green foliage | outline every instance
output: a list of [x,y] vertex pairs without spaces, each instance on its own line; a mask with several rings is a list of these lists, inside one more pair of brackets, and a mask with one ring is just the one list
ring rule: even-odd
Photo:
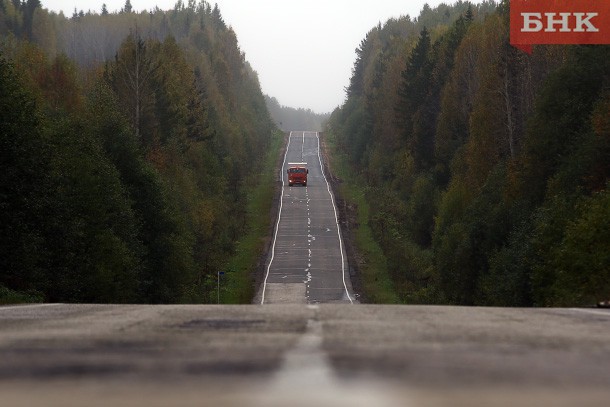
[[40,303],[44,301],[44,298],[39,292],[31,291],[23,293],[24,292],[18,292],[7,288],[0,284],[0,305],[12,304],[33,303]]
[[[2,88],[9,91],[11,109],[26,116],[11,121],[11,127],[1,133],[11,138],[4,151],[14,150],[13,159],[2,163],[3,173],[9,174],[10,179],[3,180],[5,201],[3,214],[12,220],[3,221],[10,241],[2,242],[1,248],[7,252],[1,281],[9,288],[21,290],[36,290],[45,294],[46,299],[53,301],[133,301],[137,300],[138,244],[133,234],[136,225],[127,195],[120,182],[115,168],[105,155],[101,143],[84,123],[69,117],[51,120],[40,113],[33,101],[23,90],[21,83],[8,65],[2,64],[3,77],[10,80],[12,84]],[[23,199],[25,204],[13,205]]]
[[428,91],[431,72],[430,56],[431,42],[429,31],[424,27],[421,32],[417,42],[414,48],[411,52],[408,58],[406,67],[402,73],[402,84],[398,91],[400,98],[400,104],[396,107],[397,118],[401,123],[406,132],[408,138],[413,126],[413,117],[416,113],[419,102],[425,98]]
[[349,152],[348,156],[356,163],[360,163],[363,157],[367,147],[367,140],[370,134],[370,129],[367,125],[367,114],[364,108],[358,100],[350,99],[344,106],[340,113],[343,116],[341,120],[341,129],[340,134],[345,135],[344,137],[338,137],[337,143],[344,149]]
[[21,291],[35,288],[33,284],[40,276],[45,257],[44,237],[38,225],[43,221],[47,207],[50,182],[49,178],[51,153],[49,141],[45,138],[41,126],[41,119],[33,96],[25,90],[13,66],[0,56],[0,133],[0,271],[0,284]]
[[603,84],[608,78],[610,51],[608,46],[596,47],[579,46],[573,48],[568,60],[555,74],[549,77],[547,84],[541,93],[538,104],[530,124],[522,158],[523,166],[520,183],[522,194],[537,204],[543,200],[547,190],[547,182],[555,176],[557,178],[548,186],[555,190],[549,193],[567,193],[578,185],[584,175],[581,170],[590,171],[587,167],[579,169],[584,161],[595,155],[594,149],[585,150],[591,145],[591,117],[595,104],[599,99]]
[[[72,20],[40,10],[41,24],[50,19],[48,38],[57,38],[59,43],[43,50],[32,44],[11,36],[0,43],[18,69],[2,60],[0,64],[0,97],[2,150],[0,203],[1,209],[0,283],[13,301],[116,302],[180,303],[216,301],[211,279],[234,252],[237,239],[248,227],[245,189],[248,179],[259,172],[263,164],[257,160],[269,146],[273,126],[255,73],[243,58],[234,33],[222,21],[219,9],[204,2],[177,7],[172,12],[136,13],[128,1],[122,13],[102,15],[76,13]],[[94,33],[99,46],[79,48],[78,43]],[[20,28],[0,26],[2,36],[8,31],[25,38]],[[235,291],[240,300],[251,293],[250,287],[239,286]],[[80,32],[69,45],[63,31]],[[63,55],[55,56],[56,46],[63,47],[74,60]],[[38,37],[36,25],[31,38],[40,45],[49,45]],[[142,31],[159,34],[142,39]],[[9,10],[19,17],[21,10]]]
[[406,219],[405,226],[408,232],[411,241],[422,247],[429,247],[432,240],[432,233],[434,225],[434,219],[438,198],[438,191],[431,176],[427,175],[421,175],[415,180],[412,192],[407,203],[405,214]]
[[48,273],[45,291],[50,301],[89,302],[133,302],[137,300],[138,263],[137,250],[138,246],[135,235],[136,224],[126,192],[122,186],[116,169],[105,155],[99,139],[78,121],[62,121],[49,128],[55,154],[52,161],[53,189],[52,204],[48,214],[49,234],[46,245],[51,249],[50,261],[53,272]]
[[398,303],[399,301],[388,267],[387,259],[377,240],[373,231],[379,218],[372,220],[370,204],[364,185],[359,182],[349,182],[355,179],[352,169],[347,160],[347,155],[337,150],[337,140],[334,131],[325,132],[325,141],[336,152],[330,157],[333,173],[343,181],[340,185],[337,194],[337,199],[344,199],[348,205],[354,208],[355,214],[355,230],[347,230],[354,238],[358,254],[357,263],[351,266],[357,268],[361,286],[363,291],[361,301],[376,303]]
[[88,119],[101,139],[106,153],[112,161],[131,200],[131,208],[134,212],[139,227],[136,233],[137,240],[142,246],[139,250],[144,257],[141,266],[139,289],[144,299],[151,302],[179,302],[189,299],[188,287],[194,284],[195,276],[195,266],[190,248],[193,238],[187,231],[175,202],[170,198],[172,194],[152,166],[144,160],[137,140],[121,113],[114,94],[108,87],[101,83],[91,92],[89,104]]
[[536,254],[532,277],[535,302],[540,305],[566,306],[583,305],[591,305],[608,296],[608,276],[609,258],[607,249],[608,235],[608,191],[604,190],[592,196],[570,201],[559,198],[554,199],[539,210],[536,219],[536,228],[532,241]]
[[580,214],[574,217],[566,226],[563,238],[559,244],[549,249],[540,265],[534,269],[534,275],[541,274],[553,274],[555,279],[549,288],[548,303],[558,306],[591,305],[607,297],[610,290],[610,254],[607,243],[610,242],[610,194],[607,189],[580,201],[574,211]]
[[[607,189],[609,173],[610,133],[608,99],[609,46],[538,46],[530,57],[512,48],[508,42],[508,2],[503,2],[495,13],[489,1],[477,6],[459,2],[453,6],[425,7],[417,21],[419,32],[407,29],[407,21],[392,21],[374,28],[361,43],[345,105],[333,112],[328,125],[337,133],[338,147],[346,153],[356,179],[368,188],[369,222],[375,239],[383,251],[398,295],[403,302],[415,302],[520,306],[543,305],[590,305],[608,296],[608,258]],[[387,107],[393,107],[397,115],[395,125],[388,125]]]
[[266,155],[262,173],[258,174],[252,184],[247,186],[247,227],[243,234],[236,243],[236,251],[222,268],[226,271],[225,278],[221,277],[221,287],[220,302],[225,303],[251,303],[251,299],[255,292],[255,288],[252,277],[264,264],[261,257],[265,251],[267,241],[273,226],[272,205],[276,195],[276,183],[277,175],[276,170],[278,158],[285,141],[282,133],[278,131],[274,135],[272,143]]

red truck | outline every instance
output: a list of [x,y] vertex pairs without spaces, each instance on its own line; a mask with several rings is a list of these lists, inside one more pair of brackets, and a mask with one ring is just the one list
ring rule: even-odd
[[288,175],[288,182],[289,186],[293,186],[295,184],[300,184],[307,187],[307,178],[308,170],[306,167],[307,163],[288,163],[289,166],[287,171]]

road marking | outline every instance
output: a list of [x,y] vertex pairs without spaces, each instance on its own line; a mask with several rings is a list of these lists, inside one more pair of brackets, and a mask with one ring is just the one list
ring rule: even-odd
[[289,135],[289,140],[286,149],[283,162],[281,167],[280,174],[282,182],[282,190],[280,198],[280,205],[278,215],[278,217],[275,228],[273,241],[272,248],[271,258],[268,265],[263,287],[261,299],[261,304],[264,304],[265,297],[265,293],[270,270],[274,257],[278,231],[281,218],[285,185],[284,176],[284,169],[286,162],[287,153],[288,153],[291,140],[292,130]]
[[44,303],[42,304],[27,304],[8,306],[0,306],[0,311],[10,310],[21,309],[26,309],[39,308],[55,306],[63,305],[65,304],[57,303]]
[[[337,235],[339,239],[339,246],[341,258],[341,267],[343,287],[347,297],[351,304],[353,304],[353,300],[350,295],[346,281],[346,271],[344,249],[338,218],[335,200],[328,181],[325,175],[321,159],[319,133],[315,132],[317,143],[317,154],[321,173],[327,186],[328,191],[333,209],[334,219],[337,229]],[[267,285],[271,267],[274,260],[278,233],[282,215],[285,185],[284,174],[284,168],[286,164],[287,156],[292,140],[293,133],[291,130],[281,169],[282,190],[280,198],[280,203],[277,221],[275,227],[270,260],[268,265],[263,285],[261,297],[261,304],[264,304]],[[312,241],[317,239],[308,232],[308,246],[311,246]],[[302,161],[303,157],[305,138],[305,132],[303,132],[302,145]],[[308,218],[308,230],[310,232],[311,218]],[[309,202],[308,191],[306,187],[306,196],[307,202]],[[311,263],[308,263],[308,268],[311,268]],[[309,204],[308,207],[308,215],[309,213]],[[311,258],[311,254],[307,257]]]
[[331,190],[330,185],[325,175],[324,169],[321,161],[319,133],[316,131],[316,137],[318,145],[318,158],[320,166],[320,169],[327,186],[327,190],[331,198],[334,213],[335,221],[337,228],[337,232],[339,240],[341,259],[341,263],[343,284],[345,289],[346,295],[352,305],[353,301],[350,295],[346,284],[345,273],[345,261],[343,251],[343,244],[339,225],[336,206],[334,196]]

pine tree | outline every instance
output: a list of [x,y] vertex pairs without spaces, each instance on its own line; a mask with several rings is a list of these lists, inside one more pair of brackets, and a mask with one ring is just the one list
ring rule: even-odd
[[123,11],[126,13],[131,13],[132,11],[132,7],[131,2],[130,0],[126,0],[125,7],[124,5]]
[[421,152],[417,150],[423,145],[413,138],[414,125],[416,124],[416,114],[420,105],[423,104],[429,91],[432,69],[430,58],[431,48],[431,41],[429,32],[425,26],[421,32],[417,43],[410,55],[408,59],[407,64],[401,75],[402,82],[398,91],[399,100],[395,110],[397,118],[397,123],[402,132],[405,141],[407,145],[411,150],[416,160],[416,164],[419,168],[423,159]]
[[32,40],[32,31],[33,27],[32,27],[34,16],[36,9],[41,7],[40,0],[27,0],[22,4],[24,23],[25,34],[29,40]]
[[25,90],[12,65],[0,57],[0,136],[0,238],[0,285],[19,290],[35,289],[36,280],[40,278],[41,266],[47,256],[41,227],[47,211],[50,164],[50,146],[42,134],[41,122],[33,96]]
[[113,64],[109,66],[107,77],[132,120],[132,125],[137,139],[141,139],[145,144],[151,142],[152,134],[142,134],[142,127],[143,119],[154,104],[154,80],[158,67],[157,62],[145,41],[140,36],[137,27],[125,40],[116,56]]
[[469,3],[468,6],[467,10],[464,16],[465,20],[468,22],[472,22],[474,19],[474,14],[472,8],[472,4]]

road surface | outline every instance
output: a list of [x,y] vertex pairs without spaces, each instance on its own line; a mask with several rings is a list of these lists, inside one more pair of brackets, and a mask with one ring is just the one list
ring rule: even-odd
[[[291,132],[289,138],[281,170],[282,184],[279,213],[270,255],[268,260],[264,283],[255,299],[255,303],[271,304],[284,303],[354,303],[355,296],[351,289],[342,239],[339,227],[334,199],[328,182],[323,172],[319,137],[317,132]],[[286,171],[290,163],[306,163],[309,171],[307,186],[288,186]]]
[[284,162],[308,162],[310,169],[308,187],[282,188],[282,204],[265,282],[254,305],[229,306],[203,305],[78,305],[50,304],[0,307],[0,406],[92,407],[101,406],[317,406],[449,406],[453,407],[500,406],[606,406],[610,397],[610,309],[521,309],[476,307],[357,305],[346,274],[341,238],[330,192],[321,171],[317,133],[292,133]]
[[306,305],[292,304],[225,306],[70,305],[54,304],[0,308],[0,406],[85,406],[379,406],[606,406],[610,397],[610,313],[605,310],[571,309],[515,309],[417,306],[387,306],[336,304]]

